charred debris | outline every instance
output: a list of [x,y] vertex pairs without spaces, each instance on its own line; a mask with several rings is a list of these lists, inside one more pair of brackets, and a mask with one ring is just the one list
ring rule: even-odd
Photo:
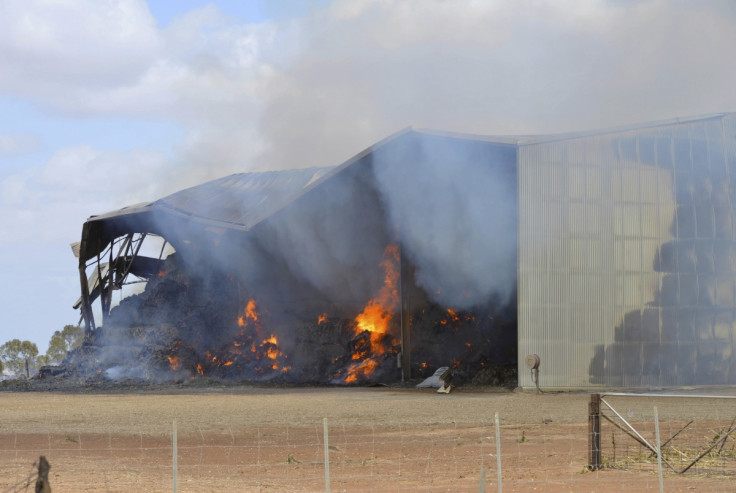
[[[387,323],[386,332],[380,332],[381,318],[361,320],[363,312],[315,309],[311,302],[294,303],[288,312],[275,313],[267,308],[269,302],[243,298],[236,281],[228,276],[208,280],[192,277],[180,264],[177,254],[172,254],[164,262],[165,270],[148,282],[144,291],[125,298],[111,312],[105,326],[89,332],[83,345],[71,352],[61,366],[41,368],[40,380],[57,379],[102,386],[113,383],[152,383],[243,382],[259,384],[361,385],[402,383],[400,361],[401,345],[397,314],[379,313]],[[410,321],[413,329],[411,378],[403,382],[409,385],[431,374],[436,368],[449,362],[458,384],[515,386],[515,367],[500,362],[493,336],[499,325],[514,315],[451,310],[428,301],[413,311]]]

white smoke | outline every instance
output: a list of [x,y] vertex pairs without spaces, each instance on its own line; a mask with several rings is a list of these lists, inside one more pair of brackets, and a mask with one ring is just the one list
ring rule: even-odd
[[375,174],[382,194],[388,206],[391,222],[399,227],[404,252],[416,266],[416,280],[433,299],[448,306],[467,308],[483,304],[493,299],[505,303],[516,288],[517,206],[514,152],[509,149],[500,152],[471,150],[461,141],[451,142],[420,140],[419,160],[390,153],[378,153],[374,163]]

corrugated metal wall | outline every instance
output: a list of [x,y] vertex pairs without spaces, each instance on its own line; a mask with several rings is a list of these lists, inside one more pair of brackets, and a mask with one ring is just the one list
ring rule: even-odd
[[520,386],[534,386],[523,359],[530,353],[541,356],[540,383],[543,387],[586,388],[600,386],[635,387],[736,382],[736,365],[731,365],[736,323],[736,213],[736,122],[733,115],[519,147],[519,364]]

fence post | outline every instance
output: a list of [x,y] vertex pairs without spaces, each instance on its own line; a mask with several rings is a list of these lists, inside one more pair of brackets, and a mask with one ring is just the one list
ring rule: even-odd
[[496,445],[497,464],[498,486],[498,492],[502,493],[503,490],[502,485],[501,455],[500,434],[499,415],[497,411],[495,414],[495,423]]
[[588,408],[589,440],[589,461],[588,468],[592,471],[598,470],[602,467],[601,446],[601,426],[600,411],[601,395],[595,392],[591,397]]
[[481,470],[481,474],[479,486],[479,493],[485,493],[486,472],[486,468],[482,468]]
[[323,418],[324,438],[324,446],[325,468],[325,489],[326,493],[330,493],[330,483],[329,460],[329,452],[328,435],[328,431],[327,418]]
[[659,489],[660,493],[664,492],[663,483],[662,455],[661,454],[660,433],[659,426],[658,411],[657,406],[654,406],[655,433],[657,453],[658,466],[659,484]]
[[[51,493],[51,489],[48,478],[49,471],[51,467],[45,456],[40,456],[38,464],[38,476],[36,480],[35,487],[35,491],[39,493]],[[20,491],[20,489],[16,489],[11,487],[11,489],[6,491]],[[30,483],[29,482],[24,489],[27,489],[27,487]]]
[[178,448],[177,429],[177,425],[176,420],[173,420],[172,446],[173,446],[172,454],[173,458],[172,460],[173,478],[173,492],[177,493],[178,489]]

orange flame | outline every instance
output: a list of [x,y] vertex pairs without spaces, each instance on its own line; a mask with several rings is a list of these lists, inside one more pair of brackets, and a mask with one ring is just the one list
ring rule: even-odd
[[358,363],[353,364],[348,368],[347,375],[344,380],[346,384],[353,383],[357,381],[359,376],[364,375],[368,375],[372,373],[376,369],[378,365],[378,361],[373,359],[368,359],[368,360]]
[[384,259],[380,265],[385,273],[384,285],[380,289],[376,297],[370,300],[365,307],[363,312],[356,317],[356,333],[360,334],[364,331],[370,331],[372,344],[376,344],[387,331],[392,315],[398,304],[398,287],[399,273],[396,265],[400,259],[397,245],[388,245],[384,252]]
[[201,364],[197,364],[196,369],[197,373],[200,375],[204,375],[204,372],[202,367]]
[[359,377],[369,375],[375,371],[378,366],[379,362],[375,357],[385,353],[388,349],[382,342],[384,335],[388,333],[389,323],[398,305],[399,297],[398,289],[399,273],[398,267],[399,255],[398,245],[388,245],[384,251],[384,258],[380,265],[384,272],[384,283],[375,297],[368,302],[361,313],[355,318],[356,326],[355,331],[357,336],[367,331],[370,335],[370,342],[357,344],[352,355],[352,360],[357,361],[349,366],[343,383],[349,384],[357,381]]
[[247,303],[243,311],[243,315],[239,316],[237,322],[240,327],[245,326],[248,320],[255,322],[257,322],[259,318],[258,314],[256,310],[256,303],[254,299],[250,299]]
[[168,356],[167,358],[170,364],[171,369],[175,371],[178,370],[180,365],[178,356]]
[[[272,333],[268,338],[263,340],[259,347],[262,349],[261,355],[265,355],[266,358],[271,360],[274,362],[269,366],[273,370],[279,370],[281,361],[286,357],[283,352],[280,351],[278,347],[278,337]],[[282,367],[280,371],[284,372],[288,371],[291,367]],[[252,348],[255,353],[255,343]]]
[[203,368],[196,370],[201,374],[206,370],[218,368],[223,369],[230,366],[240,367],[242,363],[247,363],[250,368],[260,374],[272,371],[287,372],[291,367],[283,365],[288,357],[278,347],[279,342],[277,336],[273,334],[264,338],[263,333],[263,325],[264,315],[257,310],[257,303],[254,299],[250,299],[240,313],[237,322],[240,327],[230,346],[214,352],[204,351]]
[[256,304],[254,299],[250,299],[247,304],[245,310],[244,310],[246,318],[254,321],[258,321],[258,315],[256,311]]
[[320,315],[319,314],[318,320],[318,324],[321,324],[327,320],[327,315],[328,314],[324,313]]
[[455,309],[447,308],[446,311],[449,316],[450,320],[444,319],[439,322],[442,325],[447,325],[450,321],[452,322],[451,329],[456,333],[461,327],[463,323],[464,323],[476,320],[474,316],[464,312],[458,313]]
[[377,342],[382,334],[387,332],[388,323],[391,318],[391,313],[387,311],[384,307],[371,300],[366,306],[363,312],[356,317],[357,327],[356,332],[361,333],[367,331],[371,332],[371,342]]
[[[266,357],[272,360],[276,360],[280,356],[282,355],[278,348],[278,339],[273,333],[269,338],[264,340],[261,345],[261,347],[267,346],[265,349],[266,353]],[[275,363],[273,369],[278,369],[278,365]]]

